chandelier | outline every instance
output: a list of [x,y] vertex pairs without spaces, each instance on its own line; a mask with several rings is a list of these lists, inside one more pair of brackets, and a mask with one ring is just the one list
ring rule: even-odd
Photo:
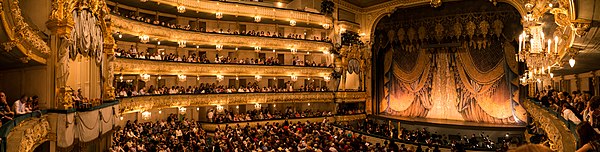
[[187,42],[183,40],[177,42],[179,47],[181,48],[185,48],[186,46],[186,44]]
[[180,4],[177,8],[178,13],[184,13],[186,10],[185,6],[181,5]]
[[553,76],[551,68],[559,65],[560,59],[558,52],[558,37],[554,37],[554,41],[551,39],[545,39],[545,35],[543,31],[543,27],[540,25],[534,25],[536,26],[531,26],[525,29],[523,33],[519,37],[519,47],[518,52],[516,56],[518,62],[526,62],[528,71],[523,75],[521,79],[521,83],[524,84],[536,82],[539,82],[546,77]]
[[143,43],[148,43],[149,41],[149,36],[144,34],[144,35],[139,36],[140,42]]
[[216,12],[215,14],[217,19],[219,19],[223,18],[223,13],[221,12]]
[[329,29],[330,27],[330,25],[328,24],[324,24],[322,25],[324,29]]
[[254,19],[255,22],[260,22],[261,20],[261,16],[255,16]]
[[222,82],[220,81],[224,80],[224,76],[222,75],[216,75],[216,78],[217,82]]
[[147,82],[149,80],[150,76],[149,74],[140,74],[140,76],[142,79],[141,80],[145,82]]
[[296,25],[296,21],[294,20],[290,20],[290,26],[295,26]]
[[182,81],[186,81],[187,76],[182,74],[181,74],[177,76],[179,81],[184,82]]

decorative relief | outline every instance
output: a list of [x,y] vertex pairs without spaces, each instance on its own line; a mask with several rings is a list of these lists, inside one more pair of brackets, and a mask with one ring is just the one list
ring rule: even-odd
[[335,116],[335,121],[340,122],[340,121],[344,122],[342,121],[347,121],[362,120],[366,118],[366,114],[358,114],[360,115],[355,115],[339,116]]
[[3,46],[5,51],[9,52],[12,51],[13,48],[16,47],[17,42],[13,41],[8,41],[10,42],[6,42],[2,43]]
[[47,140],[49,140],[50,126],[46,116],[42,116],[41,118],[31,118],[22,122],[17,126],[14,127],[9,134],[6,140],[8,145],[13,145],[7,147],[7,151],[10,152],[16,151],[21,152],[26,152],[33,151],[34,146],[38,145]]
[[[10,9],[9,13],[2,11],[3,19],[3,25],[6,30],[7,28],[8,35],[10,39],[10,43],[15,43],[13,44],[9,44],[8,46],[14,47],[15,46],[25,46],[24,50],[20,50],[24,53],[23,54],[41,63],[45,63],[46,62],[44,58],[30,52],[34,50],[44,54],[48,54],[51,50],[44,40],[39,36],[37,31],[30,26],[24,19],[19,4],[19,0],[13,0],[8,2],[8,5]],[[3,45],[6,49],[7,45]]]
[[139,74],[144,73],[152,75],[165,74],[171,74],[175,75],[179,74],[190,75],[214,75],[218,74],[225,75],[254,75],[258,74],[263,75],[289,75],[293,73],[297,76],[323,76],[328,75],[333,72],[333,68],[313,67],[283,66],[272,66],[250,65],[238,65],[216,64],[202,64],[188,63],[168,62],[160,61],[142,60],[118,58],[112,63],[116,71],[121,71],[121,74]]
[[188,31],[179,30],[158,26],[148,24],[130,20],[117,16],[112,16],[112,22],[115,29],[114,30],[135,35],[139,35],[143,34],[148,35],[153,38],[157,38],[163,40],[177,41],[183,39],[187,40],[187,43],[204,44],[214,45],[218,44],[240,46],[259,46],[265,48],[283,48],[288,49],[295,46],[299,50],[306,50],[313,51],[328,50],[332,47],[331,43],[321,42],[314,41],[314,42],[302,40],[284,39],[261,37],[217,34]]
[[178,106],[202,106],[217,105],[240,104],[271,103],[296,103],[319,102],[333,102],[334,99],[365,99],[366,97],[364,92],[350,92],[341,94],[330,92],[299,92],[295,93],[250,93],[228,94],[209,94],[187,95],[175,95],[153,96],[142,96],[126,98],[121,98],[120,107],[122,112],[129,112],[139,110],[157,109]]

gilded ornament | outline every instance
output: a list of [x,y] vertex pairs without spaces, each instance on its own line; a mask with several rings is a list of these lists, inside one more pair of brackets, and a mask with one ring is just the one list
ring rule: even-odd
[[16,48],[17,42],[13,41],[8,41],[10,42],[6,42],[2,43],[3,46],[5,51],[10,52],[15,46]]
[[457,39],[459,39],[462,34],[462,25],[461,23],[457,21],[453,26],[453,37]]
[[480,22],[479,27],[479,31],[481,35],[485,38],[489,32],[490,24],[485,20],[484,20]]
[[428,34],[426,28],[424,26],[421,26],[418,28],[418,32],[419,40],[424,41],[428,38]]
[[395,35],[395,31],[393,30],[388,30],[387,34],[388,38],[389,41],[392,42],[394,41],[396,36]]
[[492,26],[494,33],[497,37],[500,37],[502,35],[502,31],[504,27],[503,22],[498,19],[494,21]]
[[430,3],[431,7],[437,8],[438,7],[442,5],[442,0],[431,0]]
[[437,23],[435,27],[435,38],[439,41],[437,42],[441,42],[443,39],[445,35],[444,34],[444,27],[441,23]]
[[466,34],[470,37],[468,38],[472,38],[475,34],[475,31],[477,27],[476,26],[474,22],[473,21],[469,21],[466,26],[465,29],[466,27],[465,31],[466,29]]
[[402,28],[398,29],[398,30],[397,34],[399,42],[401,43],[405,40],[405,36],[406,34],[404,29]]
[[412,41],[416,40],[416,34],[417,34],[415,29],[411,27],[410,29],[409,27],[408,34],[408,39],[410,42],[414,42]]

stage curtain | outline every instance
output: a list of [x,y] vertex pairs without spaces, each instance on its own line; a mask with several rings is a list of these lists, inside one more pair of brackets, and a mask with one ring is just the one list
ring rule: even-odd
[[[400,63],[393,59],[392,55],[386,54],[386,58],[390,58],[390,64],[392,76],[388,83],[391,83],[391,87],[389,91],[394,93],[389,94],[390,99],[389,104],[388,114],[409,117],[426,117],[432,106],[430,95],[430,88],[425,86],[431,86],[431,79],[430,75],[431,69],[430,57],[424,49],[418,52],[415,66],[410,69],[411,70],[406,71],[400,68]],[[404,49],[399,51],[405,51]]]

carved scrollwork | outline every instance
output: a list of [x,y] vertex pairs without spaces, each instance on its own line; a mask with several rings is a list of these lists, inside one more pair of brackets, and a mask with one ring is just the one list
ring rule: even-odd
[[7,147],[7,151],[11,152],[13,151],[26,152],[33,151],[34,146],[40,144],[44,141],[49,140],[50,129],[50,125],[48,121],[46,116],[42,116],[41,118],[31,118],[22,122],[17,126],[16,125],[12,131],[8,134],[7,141],[8,145],[12,145]]

